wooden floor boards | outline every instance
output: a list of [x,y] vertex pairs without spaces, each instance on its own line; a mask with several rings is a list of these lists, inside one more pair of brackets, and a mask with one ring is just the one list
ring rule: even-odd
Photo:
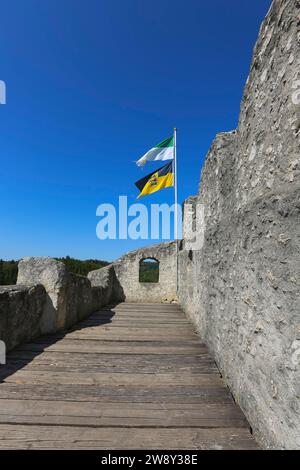
[[196,334],[178,305],[123,303],[111,308],[106,308],[94,314],[67,333],[44,337],[16,349],[8,355],[7,365],[0,367],[0,449],[257,449],[257,444],[250,433],[248,423],[223,383],[217,368],[207,349]]

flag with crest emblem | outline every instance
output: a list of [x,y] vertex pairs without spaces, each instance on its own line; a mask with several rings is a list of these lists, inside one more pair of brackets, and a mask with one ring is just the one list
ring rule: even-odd
[[165,188],[170,187],[174,185],[173,176],[173,162],[171,162],[166,165],[160,168],[149,174],[135,183],[135,184],[140,191],[140,193],[137,198],[153,193]]

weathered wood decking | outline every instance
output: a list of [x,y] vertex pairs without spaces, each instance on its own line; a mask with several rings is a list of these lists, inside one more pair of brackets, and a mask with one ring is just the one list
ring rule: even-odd
[[42,338],[32,343],[23,345],[8,355],[8,365],[0,368],[0,449],[218,449],[256,449],[257,445],[250,433],[248,424],[221,379],[216,366],[208,352],[177,305],[145,304],[124,304],[100,311],[66,334]]

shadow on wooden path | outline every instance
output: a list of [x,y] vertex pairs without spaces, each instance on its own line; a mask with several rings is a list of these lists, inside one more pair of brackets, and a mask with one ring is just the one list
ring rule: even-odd
[[115,307],[103,309],[64,334],[40,338],[32,343],[21,346],[8,355],[8,364],[0,368],[0,449],[254,449],[258,447],[250,432],[248,423],[223,383],[214,361],[186,318],[178,305],[121,303]]

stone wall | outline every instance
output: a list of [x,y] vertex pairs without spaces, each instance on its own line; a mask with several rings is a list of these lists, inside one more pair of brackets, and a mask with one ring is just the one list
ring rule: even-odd
[[218,135],[209,152],[203,169],[199,194],[195,201],[204,204],[204,243],[202,249],[195,251],[181,250],[179,257],[179,298],[182,305],[211,350],[235,398],[245,413],[256,435],[265,447],[300,449],[300,186],[300,2],[296,0],[275,0],[261,28],[242,102],[238,130]]
[[39,284],[38,285],[26,286],[21,285],[15,286],[0,286],[0,340],[4,342],[8,351],[21,343],[28,341],[32,339],[40,334],[40,324],[46,300],[46,292],[43,286]]
[[113,266],[109,266],[93,272],[101,274],[103,269],[105,275],[98,274],[98,283],[93,283],[86,277],[69,273],[66,267],[63,263],[50,258],[24,258],[19,264],[17,284],[30,285],[38,282],[42,284],[45,288],[47,295],[43,313],[41,320],[41,333],[50,333],[67,328],[83,319],[104,305],[113,300],[113,288],[114,276],[109,273],[113,271]]
[[[168,299],[174,299],[176,292],[176,245],[172,243],[165,243],[135,251],[124,256],[115,263],[95,271],[90,272],[87,277],[76,275],[68,272],[65,264],[50,258],[25,258],[19,262],[17,286],[0,287],[0,340],[4,341],[8,350],[23,342],[28,341],[41,334],[53,333],[70,327],[105,305],[122,301],[159,302]],[[139,261],[144,258],[156,258],[160,264],[160,274],[159,283],[139,283]]]
[[[161,302],[165,300],[173,300],[176,296],[176,242],[169,242],[150,246],[128,253],[115,262],[113,265],[117,279],[122,289],[125,301],[132,302]],[[159,263],[159,283],[139,283],[139,271],[140,261],[148,258],[156,259]]]
[[68,272],[64,264],[50,258],[24,258],[19,264],[17,286],[0,286],[0,340],[6,344],[6,349],[10,350],[19,344],[30,340],[41,334],[47,334],[66,329],[75,324],[108,303],[123,299],[121,290],[114,273],[114,269],[112,265],[93,272],[90,276],[91,280],[85,277],[76,275]]
[[114,265],[112,264],[97,270],[92,271],[88,274],[88,278],[90,281],[92,286],[96,288],[100,289],[101,295],[103,297],[103,301],[104,305],[108,304],[111,302],[119,302],[125,300],[124,292],[122,287],[116,275]]

